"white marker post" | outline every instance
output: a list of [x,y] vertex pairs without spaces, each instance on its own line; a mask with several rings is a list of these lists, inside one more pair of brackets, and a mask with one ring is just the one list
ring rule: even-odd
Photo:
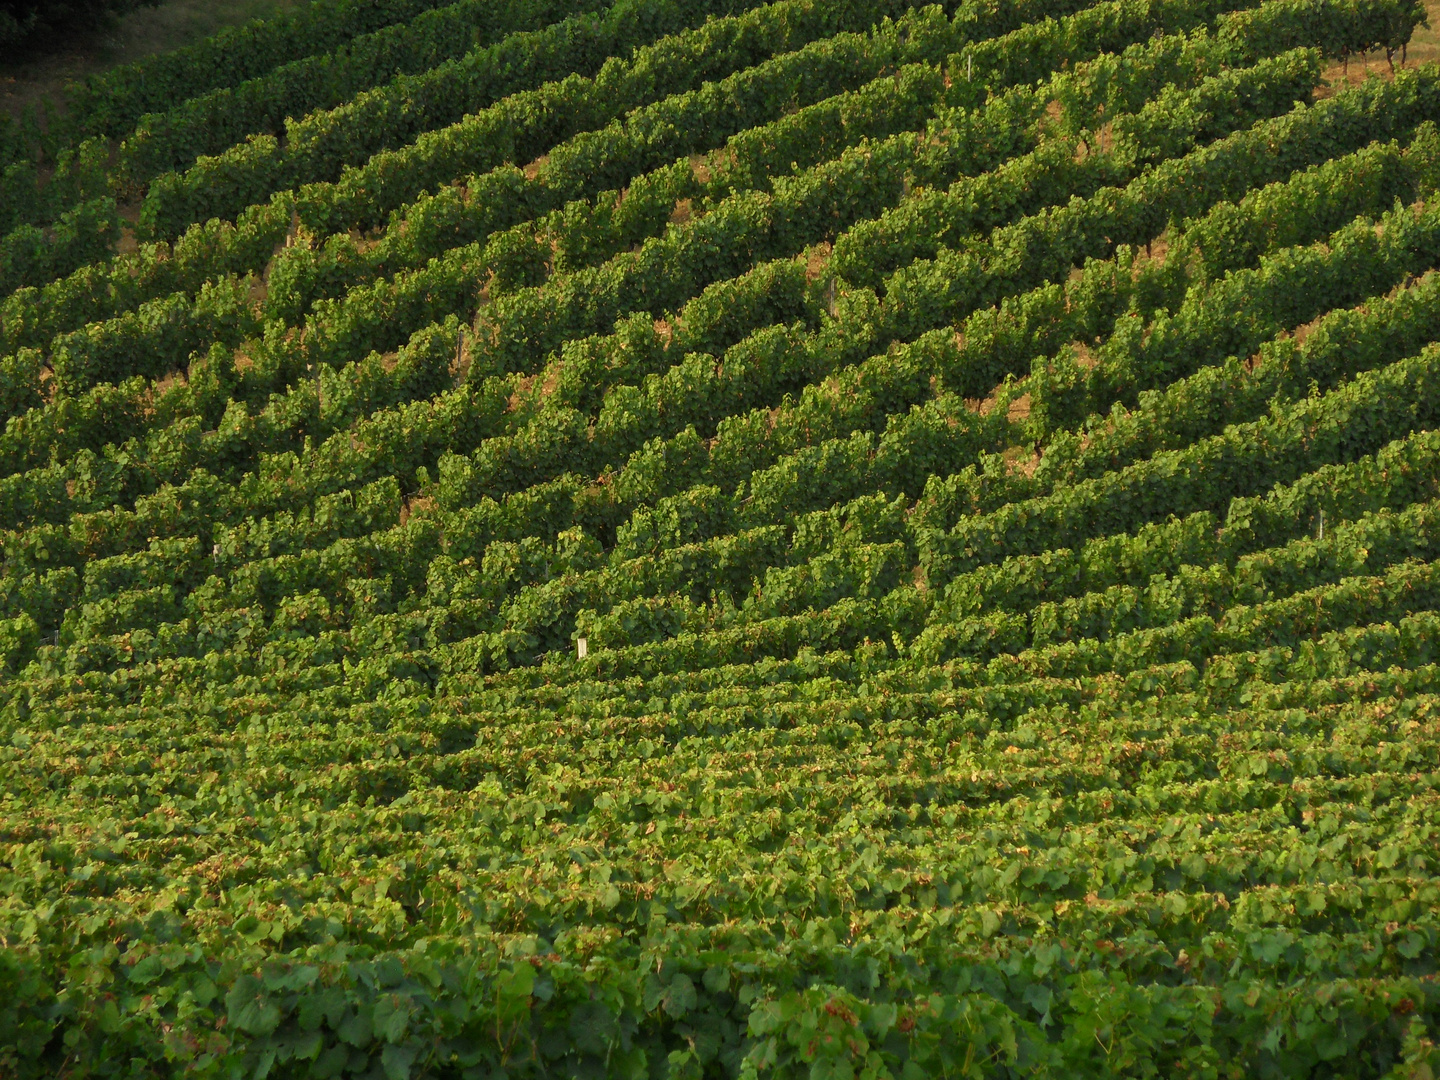
[[577,659],[585,659],[588,653],[588,643],[587,638],[583,637],[576,638]]

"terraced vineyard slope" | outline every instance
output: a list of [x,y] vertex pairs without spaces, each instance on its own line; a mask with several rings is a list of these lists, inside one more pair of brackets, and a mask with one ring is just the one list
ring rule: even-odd
[[[1440,68],[1403,62],[1424,8],[1410,0],[520,0],[319,0],[287,16],[97,79],[73,97],[62,151],[40,161],[17,136],[0,151],[0,1074],[8,1077],[463,1078],[1381,1077],[1430,1080],[1440,1056]],[[1391,55],[1382,77],[1331,80],[1350,56]]]

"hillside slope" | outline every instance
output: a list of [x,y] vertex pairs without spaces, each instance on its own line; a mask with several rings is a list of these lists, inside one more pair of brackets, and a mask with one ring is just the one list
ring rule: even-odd
[[[1425,10],[1413,0],[777,0],[317,0],[299,14],[104,75],[71,102],[65,154],[42,167],[15,150],[0,187],[0,1075],[83,1077],[1429,1077],[1440,1065],[1440,876],[1435,853],[1440,722],[1440,67],[1401,62]],[[1372,78],[1326,81],[1335,64],[1368,52]]]

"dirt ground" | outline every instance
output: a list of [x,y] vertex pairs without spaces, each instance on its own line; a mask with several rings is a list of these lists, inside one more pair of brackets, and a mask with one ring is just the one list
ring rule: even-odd
[[[1421,27],[1415,33],[1403,59],[1405,65],[1410,66],[1440,60],[1440,0],[1427,0],[1425,5],[1429,19],[1429,27]],[[1334,83],[1347,78],[1351,83],[1361,81],[1369,74],[1389,74],[1390,64],[1382,50],[1351,58],[1347,64],[1333,66],[1324,73]],[[1394,59],[1397,70],[1403,60],[1398,55]]]

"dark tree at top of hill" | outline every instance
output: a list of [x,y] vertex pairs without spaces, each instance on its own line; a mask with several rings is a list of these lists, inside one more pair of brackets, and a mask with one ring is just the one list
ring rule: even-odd
[[65,33],[92,29],[112,18],[146,6],[154,6],[159,0],[0,0],[0,61],[21,60],[27,51],[53,48],[64,39]]

